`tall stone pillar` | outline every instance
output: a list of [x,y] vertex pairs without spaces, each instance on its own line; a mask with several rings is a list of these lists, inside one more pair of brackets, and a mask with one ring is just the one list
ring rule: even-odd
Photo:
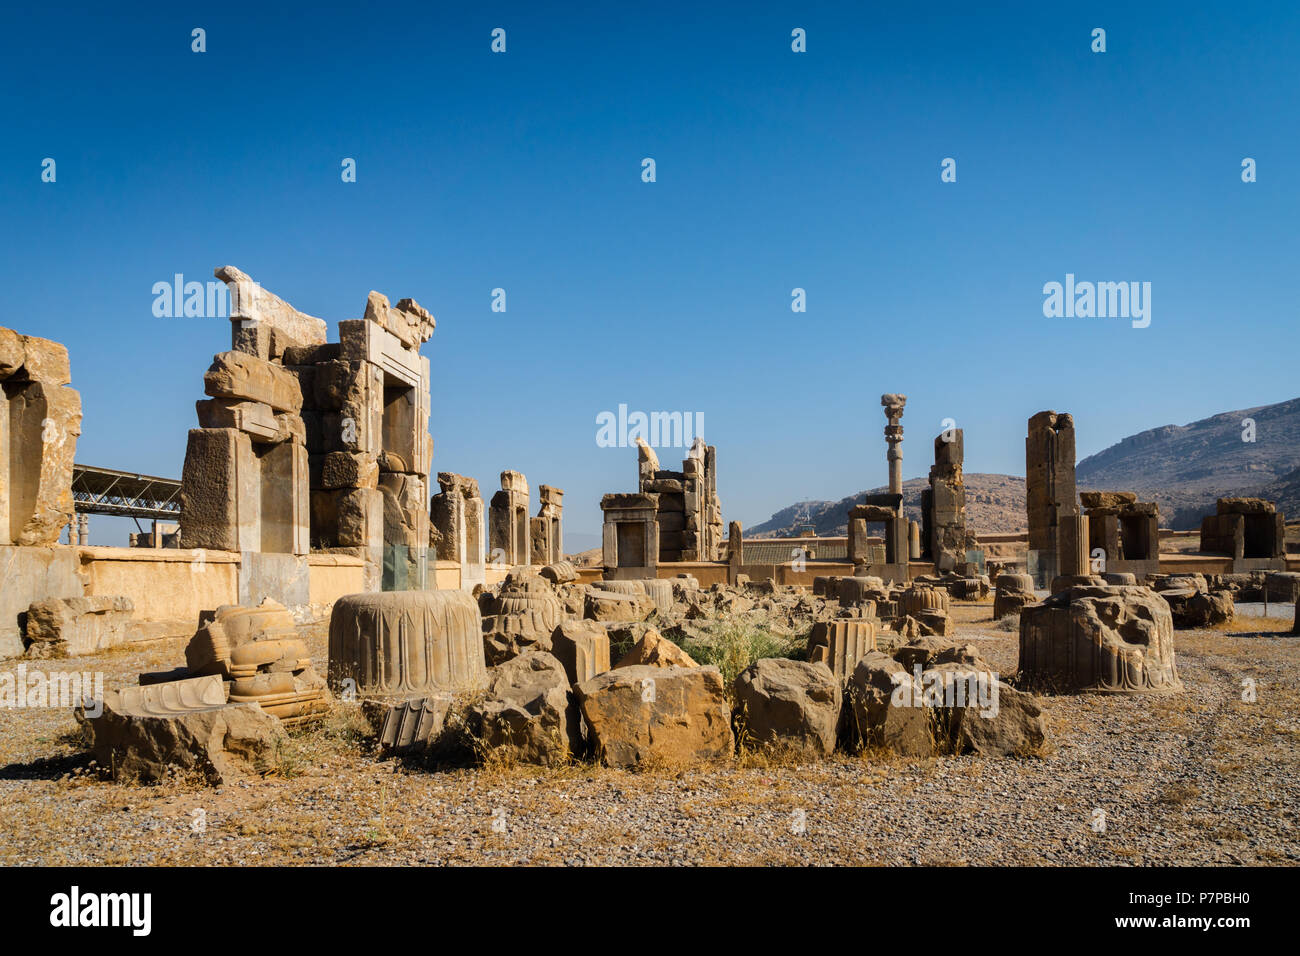
[[903,440],[903,429],[900,423],[907,397],[901,394],[883,394],[881,398],[881,403],[888,420],[884,434],[888,443],[889,493],[902,495],[902,454],[900,446]]

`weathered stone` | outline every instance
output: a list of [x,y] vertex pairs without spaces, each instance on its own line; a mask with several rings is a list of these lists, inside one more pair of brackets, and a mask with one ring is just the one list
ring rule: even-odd
[[481,688],[487,681],[479,607],[469,594],[459,591],[408,591],[358,594],[341,597],[332,610],[329,633],[329,682],[333,688],[344,691],[344,680],[351,680],[357,694],[384,697],[416,697],[440,691],[459,692]]
[[125,597],[96,596],[45,600],[30,605],[26,619],[27,657],[53,657],[82,656],[125,643],[128,637],[127,631],[134,607],[130,599]]
[[651,761],[677,765],[731,757],[734,747],[730,710],[720,672],[714,667],[668,667],[638,666],[612,670],[576,685],[575,690],[596,753],[607,766],[634,767]]
[[213,397],[264,403],[279,412],[300,413],[304,399],[297,378],[282,367],[245,353],[232,351],[217,354],[204,377],[205,393]]
[[620,594],[599,589],[590,590],[585,598],[584,616],[591,620],[603,622],[634,621],[645,621],[657,610],[654,601],[645,594]]
[[823,756],[834,750],[842,700],[841,681],[825,665],[777,658],[757,660],[738,676],[734,685],[739,715],[745,730],[744,741],[760,746],[778,746],[813,756]]
[[68,350],[63,344],[50,340],[34,336],[22,336],[23,346],[23,357],[22,376],[29,381],[40,383],[54,390],[71,384],[71,377]]
[[964,707],[956,708],[952,721],[953,732],[952,747],[955,753],[973,752],[985,756],[1001,756],[1038,751],[1046,741],[1047,732],[1039,700],[1031,694],[1016,690],[1004,682],[995,681],[996,697],[992,708],[983,708],[976,702],[969,699]]
[[364,316],[366,320],[377,323],[397,338],[407,349],[416,349],[431,337],[436,327],[436,321],[431,314],[412,299],[408,298],[402,299],[394,306],[390,305],[388,298],[379,292],[371,291],[368,297]]
[[1133,492],[1116,492],[1083,491],[1078,494],[1082,507],[1090,511],[1097,509],[1120,509],[1127,505],[1137,503],[1137,495]]
[[582,620],[565,620],[560,623],[552,634],[551,645],[553,654],[562,664],[571,684],[575,684],[610,670],[610,638],[605,629],[596,623]]
[[1117,693],[1177,693],[1183,689],[1175,663],[1172,616],[1167,601],[1145,588],[1118,586],[1077,587],[1054,595],[1042,603],[1024,608],[1020,618],[1020,675],[1026,683],[1064,691],[1087,691]]
[[486,698],[474,703],[470,710],[480,744],[485,749],[510,761],[555,766],[567,762],[575,742],[580,739],[577,708],[570,700],[569,680],[561,663],[549,653],[530,650],[493,669],[490,675]]
[[214,276],[225,283],[230,293],[229,317],[233,327],[232,340],[236,349],[267,359],[280,359],[290,347],[321,346],[326,342],[326,323],[322,320],[302,313],[274,294],[261,287],[245,273],[235,267],[227,265],[214,269]]
[[114,779],[153,782],[165,778],[170,768],[198,772],[215,784],[249,772],[266,772],[278,766],[280,748],[287,740],[282,723],[254,704],[227,704],[221,678],[215,675],[167,683],[105,691],[102,714],[90,717],[82,706],[74,710],[78,721],[88,725],[94,738],[90,749],[98,764],[107,769]]
[[1159,591],[1159,596],[1168,603],[1175,629],[1195,629],[1204,628],[1231,621],[1235,615],[1235,605],[1230,591],[1193,591],[1185,589],[1169,590]]
[[874,620],[867,618],[858,618],[816,622],[813,626],[808,643],[809,662],[825,664],[841,682],[848,678],[859,659],[876,648],[877,626]]
[[652,628],[647,630],[637,643],[614,665],[614,670],[640,666],[667,667],[684,667],[688,668],[700,666],[690,656],[677,645],[661,635],[658,631]]
[[878,651],[872,651],[858,661],[849,680],[848,698],[861,739],[865,745],[892,750],[906,756],[929,756],[935,750],[930,711],[923,704],[922,690],[913,675],[899,663]]
[[561,619],[561,607],[549,584],[541,578],[531,574],[516,575],[512,574],[503,585],[499,598],[488,602],[493,612],[483,620],[485,654],[489,664],[494,666],[528,650],[551,651],[551,636]]
[[320,479],[321,487],[328,489],[343,488],[377,488],[379,484],[379,465],[373,456],[357,453],[335,451],[325,455],[322,462]]
[[[22,546],[49,546],[57,543],[61,532],[75,513],[71,487],[74,458],[82,419],[80,394],[71,389],[36,381],[23,383],[5,382],[0,414],[7,414],[7,420],[0,429],[0,462],[9,469],[0,482],[0,517],[7,519],[7,525],[0,530],[0,542]],[[30,360],[32,338],[25,336]]]

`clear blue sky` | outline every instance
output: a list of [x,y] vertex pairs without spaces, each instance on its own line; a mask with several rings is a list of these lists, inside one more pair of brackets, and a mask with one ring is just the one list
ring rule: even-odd
[[[432,341],[434,467],[476,476],[489,495],[504,467],[565,489],[570,548],[595,544],[601,493],[635,488],[635,452],[596,447],[596,415],[607,408],[701,411],[718,455],[723,517],[753,525],[796,499],[837,497],[887,481],[880,393],[907,393],[904,476],[925,475],[944,416],[966,429],[967,470],[1022,474],[1025,419],[1044,407],[1076,413],[1080,458],[1144,428],[1295,397],[1300,203],[1300,16],[1294,3],[1180,4],[657,4],[572,4],[561,14],[536,4],[282,5],[6,5],[0,39],[0,208],[3,212],[4,325],[67,343],[86,414],[78,461],[178,477],[210,355],[230,347],[226,320],[153,317],[151,286],[178,273],[206,282],[215,266],[233,263],[302,310],[333,322],[361,315],[368,290],[417,299],[439,319]],[[1152,283],[1152,323],[1044,317],[1042,285],[1065,278]],[[94,518],[96,543],[123,543],[127,527]],[[939,182],[943,158],[957,159],[957,183]],[[807,313],[790,312],[792,288],[807,289]],[[507,53],[489,51],[492,28],[507,30]],[[1241,182],[1242,158],[1258,161],[1258,183]],[[191,53],[192,28],[207,29],[207,53]],[[340,181],[342,158],[357,159],[357,183]],[[657,183],[641,182],[641,158],[656,159]],[[41,183],[42,158],[57,160],[57,182]],[[507,313],[489,310],[494,287],[507,290]],[[1093,27],[1106,29],[1107,53],[1090,51]],[[790,51],[793,28],[807,30],[807,53]]]

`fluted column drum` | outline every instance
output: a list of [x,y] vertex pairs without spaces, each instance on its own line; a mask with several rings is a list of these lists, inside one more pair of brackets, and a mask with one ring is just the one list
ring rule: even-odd
[[458,591],[397,591],[348,595],[336,601],[331,615],[329,635],[329,681],[336,690],[344,690],[344,680],[354,679],[356,692],[361,696],[414,697],[441,691],[455,693],[483,688],[487,681],[482,632],[482,620],[477,602],[469,593]]

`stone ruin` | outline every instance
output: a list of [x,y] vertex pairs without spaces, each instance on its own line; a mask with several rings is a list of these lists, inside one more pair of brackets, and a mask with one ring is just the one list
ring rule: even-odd
[[1285,519],[1273,503],[1259,498],[1234,497],[1217,499],[1216,514],[1202,518],[1200,547],[1203,553],[1226,555],[1232,558],[1232,574],[1263,570],[1286,571]]
[[600,503],[603,515],[602,538],[602,557],[605,577],[611,579],[627,578],[632,579],[656,577],[660,558],[658,517],[659,495],[654,493],[604,494]]
[[74,508],[71,486],[74,457],[82,420],[81,397],[72,387],[68,351],[63,345],[43,338],[23,335],[6,328],[0,328],[0,546],[43,547],[57,544],[63,528],[73,520]]
[[[905,394],[883,394],[880,401],[888,421],[884,431],[888,446],[889,492],[866,496],[864,502],[850,507],[847,518],[847,552],[849,560],[855,565],[855,576],[877,576],[889,581],[906,581],[908,577],[908,564],[913,548],[914,529],[903,513],[902,472],[902,453],[903,429],[901,421],[906,402]],[[873,526],[878,526],[882,533],[877,536],[871,535]]]
[[270,554],[306,555],[309,550],[338,550],[363,557],[367,589],[424,586],[429,535],[426,484],[433,454],[429,432],[429,361],[417,351],[435,329],[434,317],[412,300],[400,300],[394,308],[381,293],[370,292],[363,318],[338,322],[340,342],[327,344],[325,321],[304,314],[257,285],[245,274],[227,265],[214,273],[231,287],[232,349],[217,355],[204,380],[208,399],[197,403],[199,428],[190,431],[182,479],[181,547]]
[[489,505],[488,542],[492,564],[505,567],[526,566],[532,564],[529,512],[530,493],[526,478],[521,472],[506,470],[500,474],[500,490],[494,494]]
[[185,648],[186,665],[171,671],[141,674],[139,686],[107,691],[98,715],[79,707],[75,716],[88,730],[95,759],[115,779],[154,781],[165,779],[173,768],[196,771],[215,784],[245,773],[263,773],[276,767],[287,726],[321,719],[331,706],[325,680],[315,671],[288,609],[269,599],[257,607],[224,606],[201,616],[198,629]]
[[562,534],[563,490],[544,484],[538,487],[540,505],[538,515],[530,519],[530,549],[531,563],[540,564],[551,564],[563,561]]
[[1038,586],[1058,590],[1054,583],[1059,577],[1064,582],[1089,575],[1088,523],[1080,514],[1075,478],[1075,435],[1073,419],[1069,414],[1043,411],[1029,419],[1026,443],[1026,504],[1028,523],[1029,572]]
[[964,432],[960,429],[952,429],[937,436],[934,441],[935,464],[930,469],[929,488],[922,491],[922,507],[921,557],[933,562],[937,573],[957,571],[965,566],[967,541],[965,491],[963,477],[964,447]]
[[449,472],[439,472],[436,478],[442,491],[430,499],[430,544],[437,559],[453,561],[459,565],[461,589],[472,591],[482,588],[486,582],[484,539],[485,525],[483,504],[477,480]]
[[[1080,498],[1088,525],[1091,567],[1100,573],[1132,573],[1139,582],[1159,573],[1159,509],[1155,502],[1138,502],[1136,494],[1131,492],[1080,492]],[[1102,552],[1098,566],[1096,552],[1099,548]]]
[[1077,586],[1053,595],[1042,603],[1023,607],[1020,619],[1019,673],[1024,683],[1059,692],[1089,692],[1135,694],[1163,694],[1183,691],[1175,663],[1172,613],[1165,599],[1143,586]]
[[638,437],[638,491],[644,495],[656,494],[659,560],[667,562],[717,561],[722,543],[722,519],[716,484],[716,447],[707,445],[697,437],[679,471],[661,470],[657,455],[646,442]]

